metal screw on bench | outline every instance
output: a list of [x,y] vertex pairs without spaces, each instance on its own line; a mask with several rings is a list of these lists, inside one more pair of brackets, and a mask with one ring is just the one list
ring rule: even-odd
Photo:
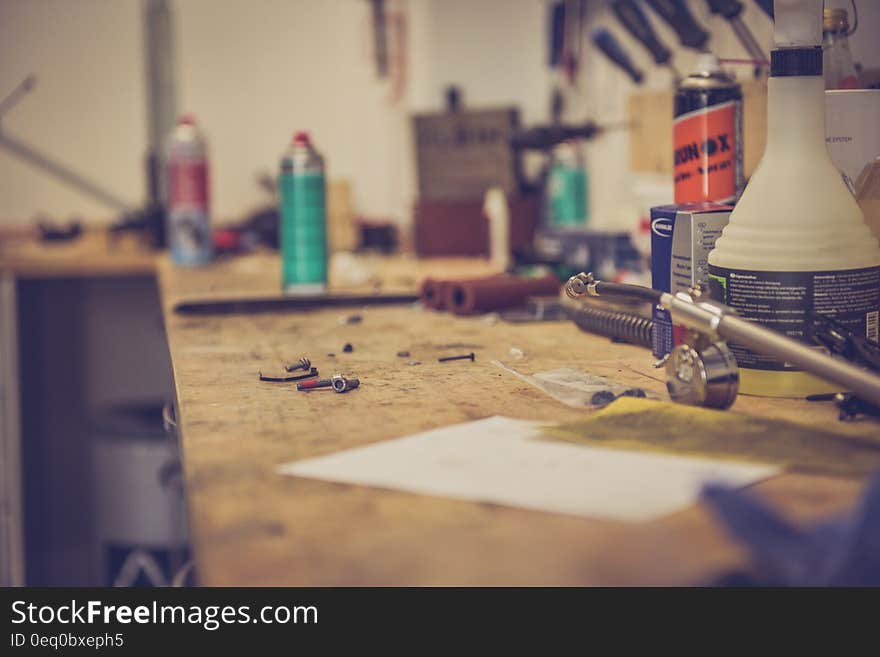
[[331,388],[337,393],[343,393],[359,387],[359,380],[356,378],[346,378],[338,373],[329,379],[323,379],[319,380],[307,381],[297,384],[297,390],[304,391],[322,388]]
[[349,379],[339,374],[335,374],[331,379],[331,383],[333,388],[336,393],[343,393],[356,388],[359,386],[359,379],[355,378]]
[[287,372],[291,372],[297,370],[309,370],[311,366],[310,360],[304,356],[295,362],[286,364],[284,368]]
[[457,356],[445,357],[438,358],[438,362],[446,362],[458,360],[465,360],[467,359],[473,362],[475,359],[475,355],[472,351],[470,354]]

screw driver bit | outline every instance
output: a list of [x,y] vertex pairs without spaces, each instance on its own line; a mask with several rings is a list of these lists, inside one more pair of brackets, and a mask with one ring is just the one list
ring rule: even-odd
[[470,360],[473,362],[475,359],[475,355],[472,351],[470,354],[456,356],[444,357],[438,358],[438,362],[446,362],[460,360]]

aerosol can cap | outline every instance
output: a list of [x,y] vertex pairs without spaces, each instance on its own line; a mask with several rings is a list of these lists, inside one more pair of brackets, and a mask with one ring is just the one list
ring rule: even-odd
[[297,131],[293,136],[291,143],[296,146],[310,146],[310,137],[308,131]]
[[721,67],[720,62],[716,54],[709,52],[703,52],[698,54],[694,70],[695,74],[711,75],[721,73]]
[[823,0],[774,0],[775,16],[774,43],[776,48],[799,48],[819,46],[822,42],[823,6]]

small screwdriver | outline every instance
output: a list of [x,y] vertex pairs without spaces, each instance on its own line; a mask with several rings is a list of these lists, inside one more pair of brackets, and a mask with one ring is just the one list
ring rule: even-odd
[[646,0],[652,9],[664,19],[676,32],[682,45],[700,51],[704,51],[710,36],[695,20],[684,0]]
[[613,0],[612,8],[618,20],[628,32],[650,52],[657,65],[666,66],[671,70],[677,81],[682,77],[671,62],[672,53],[660,40],[657,36],[646,15],[634,0]]
[[767,56],[753,34],[740,17],[744,7],[743,3],[738,0],[706,0],[711,12],[721,16],[729,22],[733,30],[750,57],[758,62],[767,62]]
[[774,18],[774,9],[773,0],[756,0],[756,2],[759,6],[771,19]]
[[603,28],[599,28],[592,33],[591,38],[594,44],[615,64],[627,73],[635,84],[641,84],[643,78],[643,74],[633,63],[628,54],[611,32]]

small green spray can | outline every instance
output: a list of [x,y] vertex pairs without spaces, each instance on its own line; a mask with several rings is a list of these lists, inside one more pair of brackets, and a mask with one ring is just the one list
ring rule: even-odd
[[280,208],[280,238],[282,265],[282,285],[284,292],[292,294],[319,294],[325,292],[327,285],[327,242],[326,193],[323,157],[314,149],[307,132],[298,132],[294,136],[289,148],[282,157],[278,184]]
[[584,226],[589,221],[589,209],[587,193],[587,174],[579,144],[570,140],[558,145],[551,154],[551,164],[548,172],[545,214],[549,224],[554,227],[567,228]]

